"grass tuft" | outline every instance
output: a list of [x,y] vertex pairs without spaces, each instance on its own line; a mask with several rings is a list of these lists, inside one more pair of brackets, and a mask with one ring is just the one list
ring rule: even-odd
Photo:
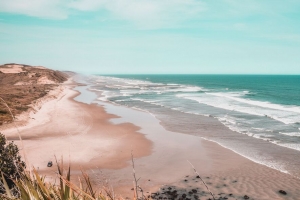
[[[88,174],[82,171],[83,180],[85,181],[84,184],[81,181],[79,187],[70,181],[71,175],[71,170],[69,165],[68,169],[67,174],[68,175],[64,176],[62,163],[57,163],[59,179],[60,179],[60,184],[56,185],[52,183],[46,182],[44,176],[40,176],[35,168],[32,169],[32,174],[25,170],[20,174],[20,178],[13,180],[15,184],[15,188],[14,189],[18,191],[15,195],[13,195],[7,185],[2,174],[2,183],[5,188],[4,194],[0,194],[0,199],[11,200],[75,200],[115,200],[115,197],[111,194],[113,194],[108,188],[104,188],[98,192],[95,192],[89,178]],[[82,185],[86,185],[85,189]]]

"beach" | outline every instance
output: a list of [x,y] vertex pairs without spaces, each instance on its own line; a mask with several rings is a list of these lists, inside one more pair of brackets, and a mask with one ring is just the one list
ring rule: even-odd
[[46,0],[39,1],[0,0],[0,107],[0,199],[39,200],[213,200],[300,200],[300,0],[277,1],[271,0],[222,0],[218,1],[190,0]]
[[[40,173],[46,175],[48,180],[53,181],[57,178],[55,165],[50,168],[46,166],[49,161],[55,162],[55,156],[60,161],[62,156],[66,167],[70,162],[73,179],[77,178],[82,170],[88,173],[93,183],[99,187],[108,184],[112,187],[115,193],[123,197],[133,198],[133,177],[132,158],[133,156],[135,174],[139,179],[138,183],[143,190],[145,195],[150,195],[157,192],[162,193],[170,187],[186,194],[194,188],[198,192],[190,194],[189,198],[195,198],[206,199],[211,198],[204,185],[197,176],[195,169],[216,197],[225,196],[229,199],[244,199],[246,194],[251,199],[297,199],[300,195],[300,180],[293,176],[254,162],[216,143],[191,134],[185,134],[177,129],[168,128],[158,119],[150,113],[127,107],[113,104],[98,98],[102,91],[92,91],[84,82],[78,83],[79,77],[74,80],[61,84],[52,95],[52,97],[40,102],[39,109],[34,113],[27,114],[27,123],[19,128],[25,146],[20,153],[25,153],[30,167],[34,166]],[[216,120],[210,120],[203,116],[202,124],[208,132],[213,134],[217,131],[234,132]],[[16,129],[12,127],[0,131],[5,134],[8,140],[12,140],[20,146]],[[287,195],[279,194],[279,190],[287,191]]]

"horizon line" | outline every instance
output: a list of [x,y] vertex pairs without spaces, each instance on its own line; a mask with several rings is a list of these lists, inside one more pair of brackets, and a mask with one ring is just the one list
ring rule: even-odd
[[222,74],[218,74],[210,73],[212,74],[207,73],[203,74],[199,73],[195,74],[187,73],[178,73],[174,74],[170,73],[171,74],[163,73],[148,73],[150,74],[144,73],[134,73],[126,74],[128,73],[114,74],[108,74],[94,73],[90,74],[93,75],[248,75],[252,76],[251,75],[274,76],[281,76],[285,75],[290,76],[300,76],[300,74],[224,74],[226,73]]

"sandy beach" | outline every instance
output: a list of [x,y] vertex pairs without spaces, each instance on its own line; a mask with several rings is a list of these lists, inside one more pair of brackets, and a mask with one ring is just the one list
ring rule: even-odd
[[[55,179],[55,165],[51,168],[47,167],[48,161],[55,161],[54,155],[59,159],[63,157],[65,164],[70,163],[74,178],[78,175],[81,169],[88,172],[93,182],[100,187],[108,182],[115,192],[123,197],[133,198],[133,181],[131,159],[131,152],[134,158],[136,175],[139,179],[139,185],[143,188],[145,196],[157,192],[162,193],[170,187],[188,195],[196,199],[195,195],[201,199],[211,198],[205,187],[194,172],[191,163],[217,198],[225,195],[229,199],[244,199],[246,195],[253,199],[298,199],[300,195],[300,180],[289,175],[253,162],[213,142],[207,141],[199,137],[166,130],[155,117],[145,112],[115,105],[92,98],[88,100],[84,98],[93,92],[82,89],[81,93],[73,89],[81,90],[79,85],[70,81],[59,86],[46,101],[40,101],[40,105],[36,112],[27,115],[27,124],[19,128],[24,144],[24,149],[29,165],[34,167],[47,176],[50,181]],[[9,140],[13,140],[20,145],[16,128],[2,128],[1,132],[5,134]],[[287,191],[287,195],[279,194],[279,190]],[[197,192],[188,194],[194,188]],[[228,131],[224,125],[224,130]]]
[[221,0],[217,1],[199,0],[40,0],[27,2],[23,0],[0,0],[0,107],[0,200],[132,200],[300,200],[300,0],[275,1],[271,0]]

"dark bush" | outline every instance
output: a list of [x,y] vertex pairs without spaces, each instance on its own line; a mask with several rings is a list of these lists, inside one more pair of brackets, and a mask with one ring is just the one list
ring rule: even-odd
[[0,108],[0,114],[6,114],[9,113],[5,110],[1,110]]
[[[9,187],[12,188],[14,187],[14,183],[13,180],[17,179],[24,170],[25,168],[25,163],[21,160],[21,156],[19,154],[19,150],[17,146],[12,142],[7,143],[6,139],[4,135],[0,133],[0,169],[1,173],[3,173],[5,179]],[[1,187],[0,189],[0,193],[2,193],[5,191],[1,191]],[[2,178],[1,181],[2,183]]]

